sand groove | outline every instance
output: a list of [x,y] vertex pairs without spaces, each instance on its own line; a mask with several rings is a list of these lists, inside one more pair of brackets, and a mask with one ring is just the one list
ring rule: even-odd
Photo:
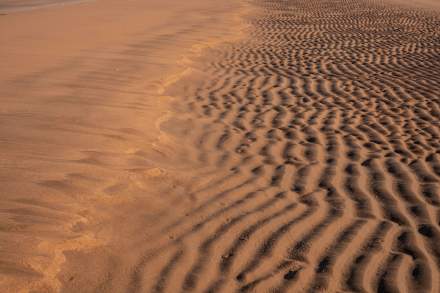
[[[145,215],[136,210],[133,222],[140,226],[118,228],[132,236],[122,247],[130,251],[123,264],[109,262],[99,286],[89,291],[148,292],[440,292],[440,15],[422,10],[400,7],[381,0],[252,0],[248,3],[257,12],[244,19],[250,24],[247,38],[208,49],[192,65],[193,73],[167,89],[167,94],[176,96],[179,116],[174,129],[165,123],[161,124],[163,136],[182,138],[187,159],[203,169],[181,196],[171,193],[177,182],[163,196],[164,204],[157,213]],[[62,206],[16,200],[0,211],[19,224],[25,212],[48,230],[73,216],[63,210]],[[117,87],[132,77],[91,72],[83,79],[91,79]],[[113,157],[111,153],[84,152],[80,164],[105,165]],[[61,190],[73,190],[67,177],[64,181],[42,181],[40,186]],[[106,187],[105,192],[110,195],[126,187],[123,183]],[[135,217],[154,223],[143,231]],[[134,44],[126,53],[146,54]],[[114,105],[141,109],[143,104]],[[121,141],[130,132],[120,129]],[[155,169],[151,175],[162,175],[162,169]]]
[[[439,16],[421,11],[394,7],[378,1],[341,1],[268,0],[253,2],[261,14],[250,18],[251,34],[246,41],[227,45],[207,53],[208,57],[200,66],[209,77],[200,81],[195,89],[185,89],[187,105],[190,114],[204,125],[194,129],[198,160],[205,164],[232,171],[193,195],[199,202],[185,216],[163,230],[176,236],[141,265],[160,272],[151,290],[155,292],[169,291],[226,292],[240,291],[311,292],[323,291],[380,292],[437,292],[440,263],[439,238],[440,116],[438,88],[439,84]],[[167,262],[152,261],[173,250]]]
[[[193,130],[200,163],[232,171],[193,195],[200,202],[184,216],[162,231],[176,236],[140,265],[160,273],[150,288],[154,292],[228,292],[265,291],[284,292],[371,292],[438,292],[440,261],[439,205],[440,153],[439,39],[439,16],[422,11],[394,7],[379,1],[332,0],[320,1],[291,0],[285,1],[266,0],[252,2],[261,12],[249,20],[252,26],[249,39],[207,52],[209,62],[201,62],[201,67],[209,78],[202,79],[195,89],[185,89],[188,112],[203,125]],[[165,263],[156,260],[174,251]]]

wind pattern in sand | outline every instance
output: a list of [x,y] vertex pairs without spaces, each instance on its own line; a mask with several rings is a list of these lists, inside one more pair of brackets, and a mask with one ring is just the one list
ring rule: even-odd
[[[440,130],[440,16],[426,11],[393,7],[377,1],[331,0],[253,1],[260,13],[249,20],[251,33],[245,40],[210,50],[211,63],[203,65],[207,77],[194,89],[187,90],[185,101],[199,127],[192,129],[199,162],[215,170],[229,170],[223,178],[207,173],[215,179],[190,195],[198,203],[183,216],[161,228],[160,233],[173,234],[168,243],[148,252],[140,259],[131,273],[129,292],[439,292],[440,242],[439,224]],[[146,276],[154,276],[154,282],[146,282]]]

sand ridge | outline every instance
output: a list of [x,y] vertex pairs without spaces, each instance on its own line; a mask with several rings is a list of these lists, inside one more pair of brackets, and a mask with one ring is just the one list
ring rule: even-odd
[[[103,149],[86,150],[78,160],[81,172],[66,172],[62,180],[45,180],[43,186],[63,192],[64,197],[52,197],[45,201],[13,200],[21,204],[32,205],[31,212],[36,213],[36,206],[51,209],[49,223],[66,223],[65,217],[75,217],[73,230],[84,237],[62,244],[55,259],[60,262],[47,277],[56,283],[46,291],[79,292],[439,292],[440,241],[440,159],[439,32],[440,14],[381,0],[246,0],[252,12],[242,16],[242,22],[248,24],[244,39],[225,42],[204,49],[199,57],[193,56],[187,74],[174,76],[161,89],[161,97],[168,97],[160,119],[142,120],[138,130],[154,124],[155,134],[146,146],[141,143],[147,138],[132,129],[120,129],[121,141],[128,143],[136,135],[138,144],[129,144],[122,153],[114,143]],[[37,270],[24,271],[22,265],[3,263],[2,269],[15,277],[38,278]],[[54,214],[94,189],[100,191],[77,209],[66,208],[66,213]],[[17,223],[27,219],[16,216],[30,211],[9,209],[15,216],[14,229],[25,235]],[[156,106],[135,115],[153,115]],[[51,258],[36,259],[40,265]],[[122,119],[134,112],[123,112]],[[118,76],[132,78],[128,73]]]
[[172,88],[169,93],[185,99],[188,108],[179,115],[195,122],[190,126],[195,148],[190,154],[203,165],[212,167],[214,175],[208,174],[203,177],[207,182],[192,192],[185,213],[157,232],[169,234],[170,240],[155,247],[137,264],[129,291],[137,292],[439,292],[439,248],[439,128],[438,15],[380,1],[293,1],[253,1],[260,9],[259,14],[249,20],[253,27],[247,40],[208,51],[196,67],[194,75]]

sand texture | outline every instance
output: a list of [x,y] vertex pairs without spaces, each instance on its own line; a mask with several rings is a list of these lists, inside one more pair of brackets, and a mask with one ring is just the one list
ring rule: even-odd
[[[166,144],[166,135],[160,135],[159,123],[169,115],[171,97],[164,95],[164,88],[189,71],[190,56],[197,56],[203,47],[228,39],[239,30],[234,20],[239,14],[238,4],[232,1],[166,0],[104,0],[10,12],[0,15],[0,256],[0,292],[55,292],[61,290],[61,282],[57,276],[66,260],[67,251],[89,250],[98,247],[102,254],[107,250],[109,239],[124,239],[120,231],[113,232],[121,216],[132,215],[140,217],[132,221],[145,228],[155,223],[146,222],[170,204],[156,193],[162,189],[183,189],[182,184],[173,184],[169,178],[172,170],[164,171],[156,162],[172,155],[173,168],[182,168],[187,162],[178,160],[179,150],[158,149],[159,144]],[[11,5],[25,2],[30,5],[38,1],[6,1]],[[84,288],[76,292],[87,292],[94,285],[86,284]],[[92,281],[98,282],[93,274],[88,274]],[[113,292],[118,292],[117,287],[112,286]],[[143,213],[133,213],[132,208]]]
[[44,8],[54,6],[58,6],[62,5],[79,3],[88,0],[0,0],[0,13],[5,14],[15,12],[31,10],[40,8]]
[[[130,45],[130,50],[119,50],[116,61],[79,66],[79,62],[63,63],[56,70],[39,72],[45,79],[35,84],[32,78],[20,79],[24,93],[18,96],[18,86],[10,85],[8,98],[2,88],[2,105],[13,105],[2,112],[1,137],[1,157],[2,206],[0,220],[0,288],[39,292],[409,292],[440,293],[440,12],[428,4],[406,5],[403,0],[239,0],[238,7],[208,3],[202,15],[218,15],[213,27],[189,41],[205,48],[200,54],[190,54],[182,72],[159,83],[160,89],[154,96],[142,79],[146,72],[154,74],[147,63],[140,71],[126,70],[109,74],[111,66],[139,64],[146,53],[142,42]],[[61,119],[60,100],[78,113],[72,120]],[[137,83],[113,95],[102,95],[102,90],[116,91],[135,76]],[[35,104],[21,103],[26,93],[34,95]],[[237,13],[241,20],[225,17],[226,11]],[[238,31],[234,39],[225,29]],[[141,15],[135,27],[143,27]],[[105,111],[100,108],[115,107],[115,111]],[[44,114],[33,117],[36,108]],[[143,35],[138,32],[132,40],[137,40]],[[113,40],[120,45],[125,38]],[[129,52],[135,57],[124,59]]]

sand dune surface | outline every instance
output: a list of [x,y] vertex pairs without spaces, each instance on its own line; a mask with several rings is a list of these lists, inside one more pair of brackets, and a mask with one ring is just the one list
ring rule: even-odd
[[431,10],[440,11],[440,2],[435,0],[385,0],[385,3],[392,3],[404,6],[421,9],[427,10]]
[[[109,0],[84,2],[65,6],[53,6],[23,11],[7,12],[0,16],[0,156],[1,205],[0,222],[0,292],[9,292],[33,290],[60,291],[61,283],[56,277],[66,259],[65,251],[100,247],[111,238],[114,221],[118,218],[116,211],[129,202],[134,206],[125,210],[128,215],[133,207],[146,206],[143,217],[155,216],[163,203],[157,193],[162,188],[178,189],[183,187],[169,182],[170,172],[159,167],[157,162],[171,160],[170,154],[178,154],[172,148],[159,150],[157,144],[172,145],[158,126],[173,111],[172,98],[163,93],[165,87],[189,71],[190,56],[197,56],[202,48],[236,36],[236,21],[240,5],[231,1],[176,1],[172,0],[126,1]],[[185,160],[174,157],[172,169],[185,167]],[[145,226],[145,221],[139,221],[140,225]]]
[[[309,0],[191,1],[168,8],[173,2],[107,1],[3,15],[0,21],[23,25],[25,18],[40,25],[13,30],[2,27],[2,68],[0,140],[0,172],[2,209],[0,215],[0,288],[11,291],[40,292],[440,292],[440,282],[440,13],[419,1],[417,7],[392,0]],[[146,20],[148,8],[163,12],[168,18]]]
[[74,4],[88,0],[0,0],[0,13],[3,14],[30,10],[42,8],[46,8],[52,6],[62,6],[68,4]]

